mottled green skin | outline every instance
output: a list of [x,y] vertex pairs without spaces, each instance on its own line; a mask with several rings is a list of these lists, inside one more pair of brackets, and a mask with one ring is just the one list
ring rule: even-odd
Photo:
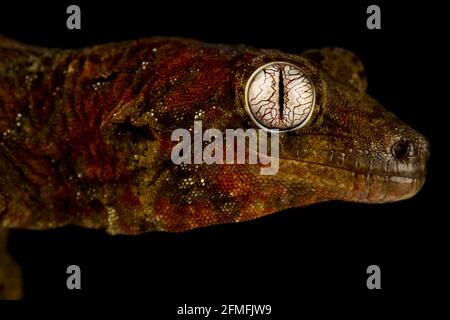
[[[313,50],[297,55],[242,46],[211,45],[192,40],[163,38],[151,38],[134,41],[104,45],[78,50],[56,50],[24,46],[4,39],[0,43],[0,172],[3,181],[0,187],[0,219],[5,227],[48,228],[71,224],[104,229],[111,233],[132,234],[155,230],[181,231],[213,224],[248,220],[284,209],[334,199],[363,202],[382,202],[400,200],[414,195],[423,185],[428,148],[426,139],[402,122],[365,93],[366,85],[361,62],[351,53],[342,49]],[[197,165],[177,166],[171,162],[170,153],[175,143],[170,140],[172,131],[177,128],[192,129],[194,120],[203,120],[203,128],[257,128],[244,109],[244,88],[249,77],[259,66],[272,61],[285,61],[299,66],[312,81],[316,90],[316,106],[312,121],[306,127],[280,135],[280,169],[276,176],[261,176],[259,165]],[[409,141],[408,154],[396,158],[392,152],[393,143],[400,140]]]

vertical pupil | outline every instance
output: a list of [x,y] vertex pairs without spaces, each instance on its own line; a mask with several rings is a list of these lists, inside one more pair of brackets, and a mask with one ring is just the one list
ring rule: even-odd
[[283,74],[283,70],[284,69],[280,68],[279,73],[279,84],[278,82],[279,88],[279,116],[281,120],[283,117],[284,99],[284,89]]

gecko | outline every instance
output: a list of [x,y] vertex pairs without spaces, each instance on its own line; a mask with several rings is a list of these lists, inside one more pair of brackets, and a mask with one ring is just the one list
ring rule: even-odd
[[[342,48],[328,47],[291,54],[275,49],[262,49],[244,45],[209,44],[193,39],[154,37],[77,49],[42,48],[28,45],[0,36],[0,229],[0,296],[20,297],[20,272],[5,250],[7,228],[47,229],[70,225],[107,230],[111,234],[134,235],[151,231],[179,232],[211,225],[247,221],[293,207],[302,207],[329,200],[374,203],[399,201],[414,196],[424,185],[429,148],[426,138],[396,117],[367,93],[367,82],[362,61],[352,52]],[[260,164],[176,164],[170,159],[175,142],[171,138],[172,131],[182,127],[192,132],[195,121],[201,121],[204,129],[257,128],[276,134],[279,141],[279,169],[275,175],[261,175]]]

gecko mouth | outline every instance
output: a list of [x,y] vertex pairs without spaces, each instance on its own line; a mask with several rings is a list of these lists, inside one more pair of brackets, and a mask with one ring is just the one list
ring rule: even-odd
[[[365,200],[378,198],[380,202],[407,198],[416,194],[424,184],[426,173],[426,166],[429,156],[429,142],[423,135],[408,127],[403,127],[398,129],[392,137],[382,139],[359,146],[355,142],[359,138],[339,135],[333,135],[333,139],[327,136],[323,137],[317,142],[318,135],[307,135],[302,137],[302,142],[289,144],[290,143],[281,144],[280,157],[290,161],[297,161],[299,167],[313,167],[313,170],[318,171],[318,175],[328,175],[335,178],[335,185],[343,184],[348,186],[352,183],[359,184],[359,189],[365,189],[369,195],[361,198]],[[371,196],[376,188],[383,189],[378,196]],[[347,184],[341,183],[340,179],[351,182]],[[393,189],[398,188],[398,193]],[[393,188],[388,192],[384,191]]]
[[[410,198],[417,194],[425,183],[425,176],[410,177],[394,175],[383,175],[371,173],[363,173],[353,172],[353,186],[352,190],[353,196],[348,200],[370,203],[378,203],[391,202],[403,200]],[[358,196],[355,200],[354,196]]]
[[399,163],[395,163],[396,170],[392,171],[385,170],[383,171],[378,168],[367,170],[361,170],[349,168],[348,166],[334,164],[330,163],[313,161],[308,160],[300,159],[285,158],[285,160],[299,161],[304,163],[332,168],[344,170],[351,172],[357,175],[367,175],[383,177],[401,180],[404,179],[405,181],[414,180],[420,180],[425,178],[426,172],[425,165],[422,165],[419,170],[414,170],[402,171],[402,174],[399,173],[398,164]]
[[[307,180],[307,183],[314,185],[315,189],[319,190],[324,194],[331,199],[337,199],[348,201],[370,203],[381,203],[398,201],[410,198],[419,192],[424,184],[426,171],[424,164],[420,170],[399,173],[398,171],[370,170],[359,170],[324,162],[319,162],[301,159],[296,159],[282,158],[280,164],[280,172],[284,172],[295,175],[301,180]],[[314,173],[304,176],[301,172],[305,172]]]

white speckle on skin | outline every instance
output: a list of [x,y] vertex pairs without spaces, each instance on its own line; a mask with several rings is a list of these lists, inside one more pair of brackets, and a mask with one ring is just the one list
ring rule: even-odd
[[107,208],[108,219],[107,217],[108,223],[108,231],[114,234],[117,232],[117,222],[119,218],[117,212],[114,208],[110,207]]
[[143,61],[142,60],[141,65],[142,70],[145,70],[147,66],[149,63],[148,61]]

